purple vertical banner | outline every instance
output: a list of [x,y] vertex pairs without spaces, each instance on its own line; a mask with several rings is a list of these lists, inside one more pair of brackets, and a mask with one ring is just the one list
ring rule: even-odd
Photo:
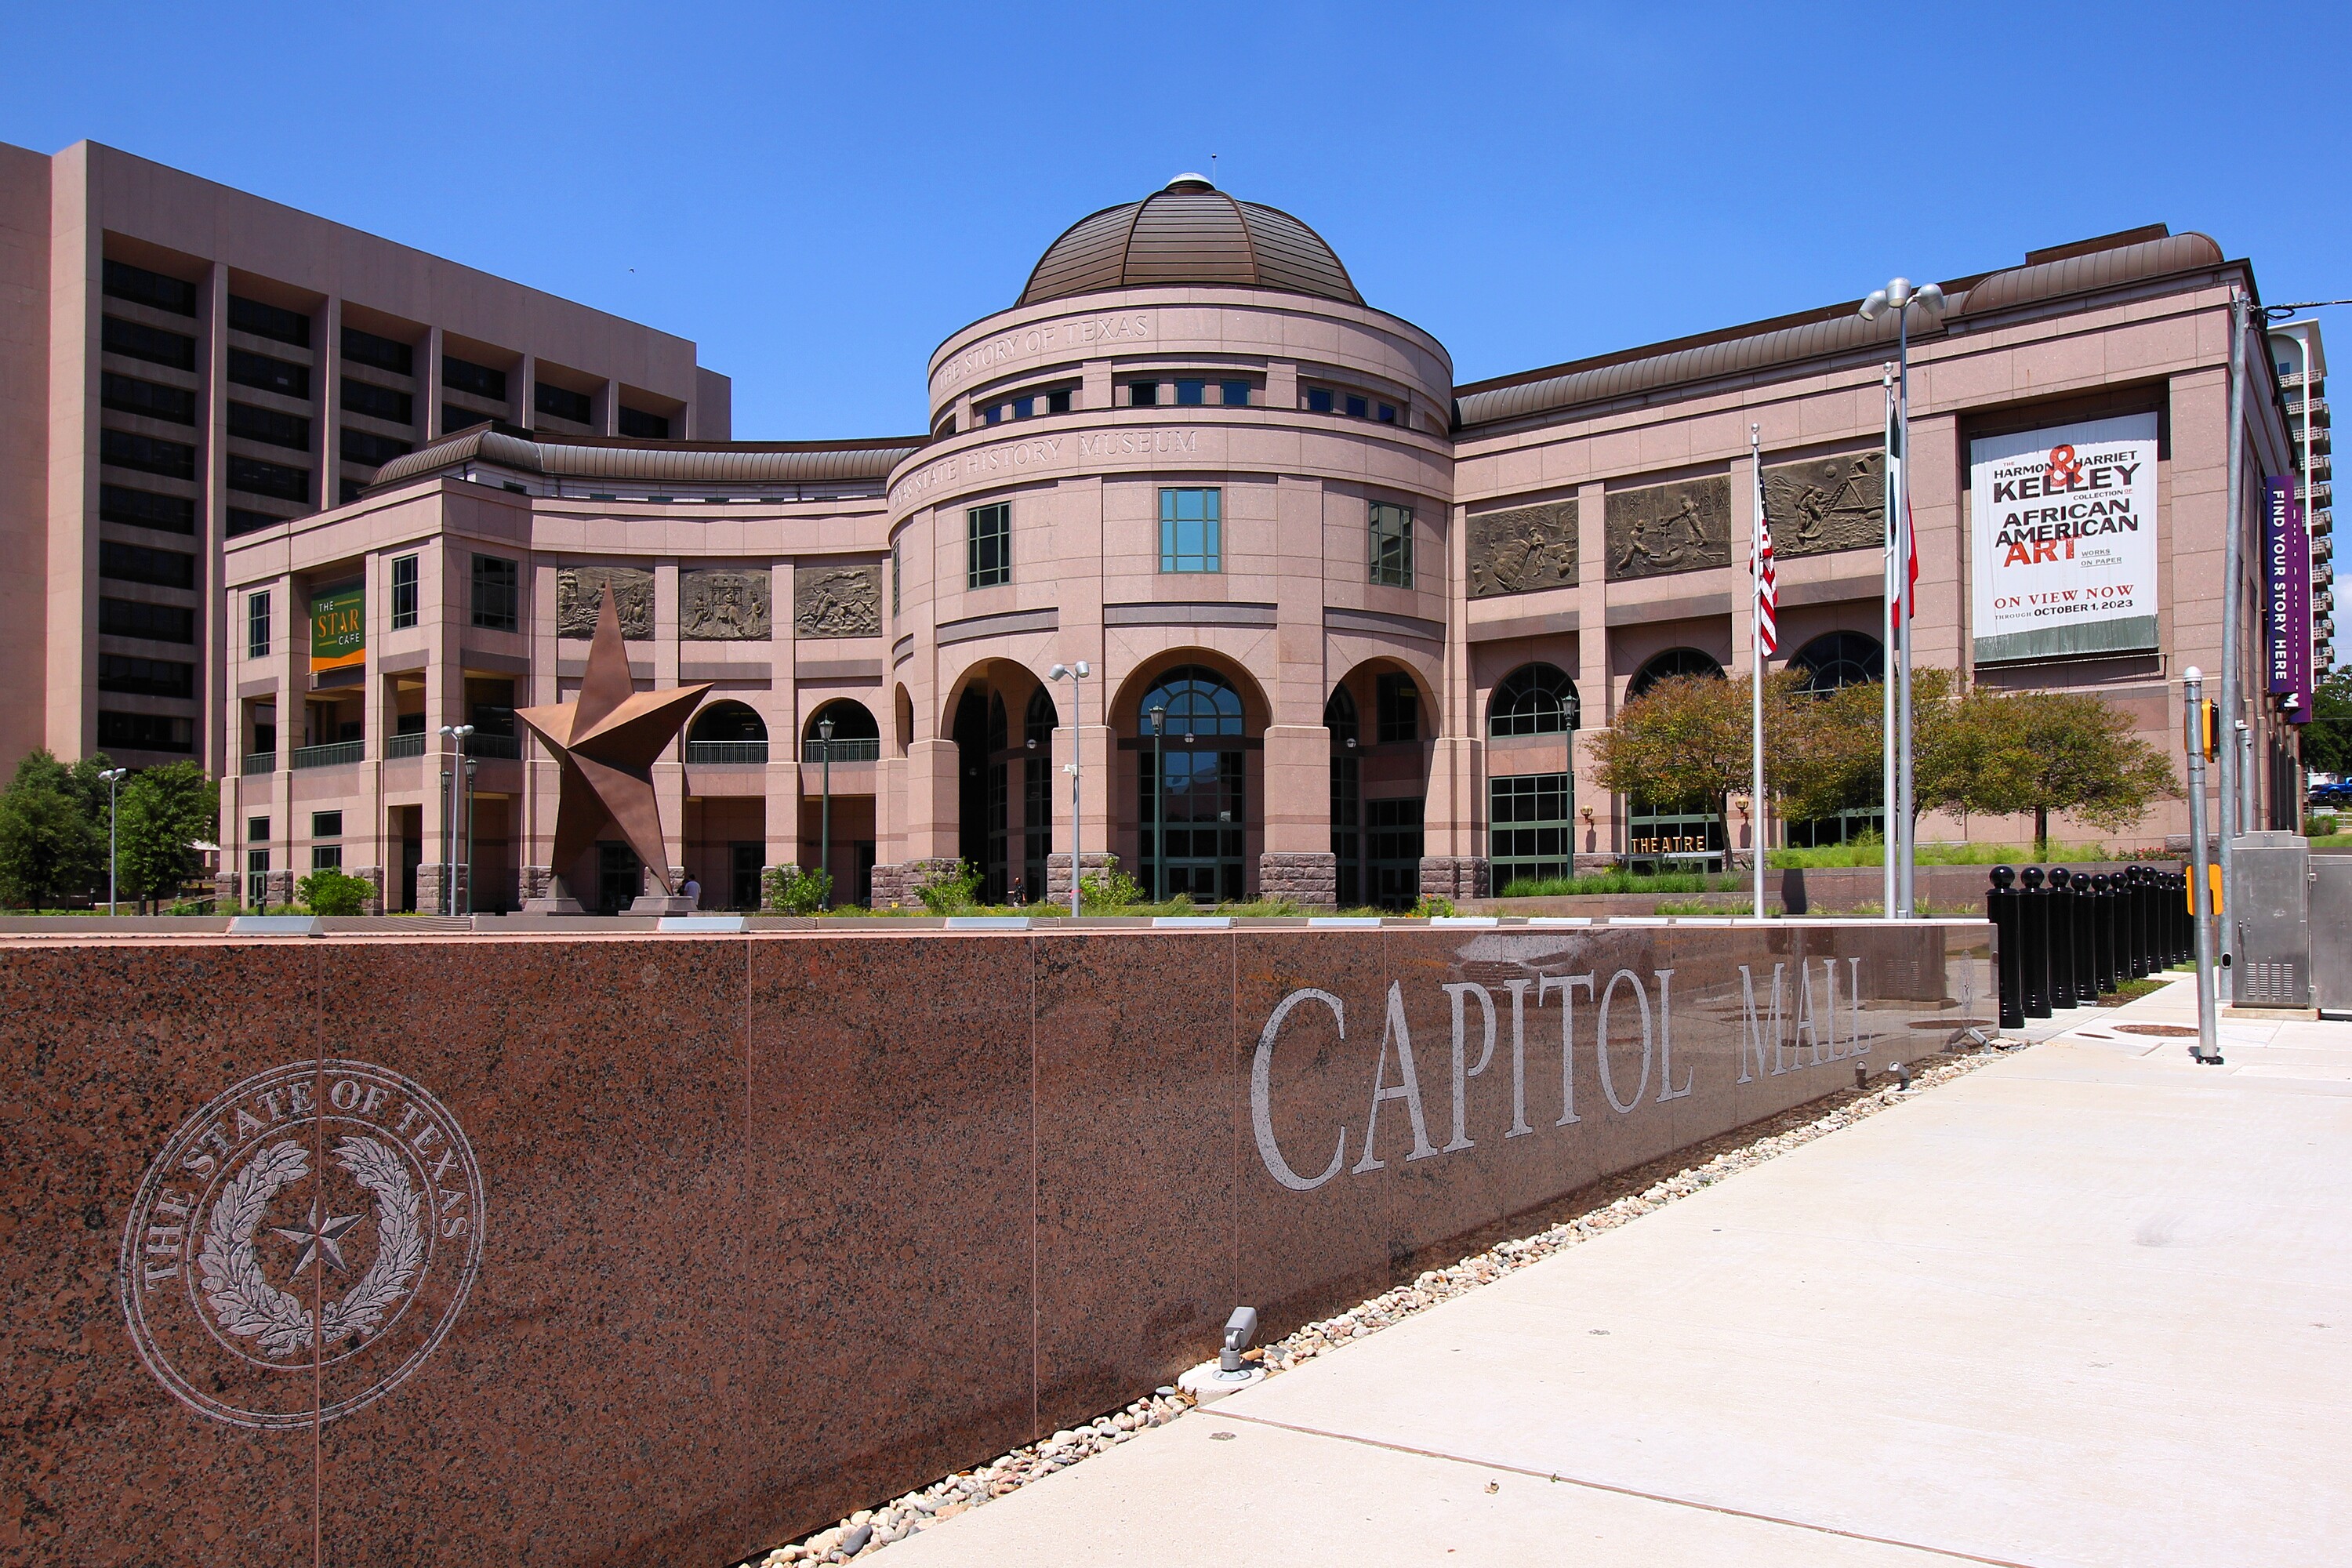
[[2313,715],[2315,677],[2315,641],[2312,607],[2311,547],[2305,524],[2305,503],[2299,498],[2291,504],[2288,556],[2290,596],[2289,611],[2296,700],[2287,711],[2290,722],[2307,723]]
[[[2291,478],[2266,477],[2263,545],[2264,659],[2267,692],[2281,697],[2295,691],[2294,677],[2292,573],[2301,531],[2295,524],[2294,480]],[[2308,548],[2302,551],[2307,581]]]

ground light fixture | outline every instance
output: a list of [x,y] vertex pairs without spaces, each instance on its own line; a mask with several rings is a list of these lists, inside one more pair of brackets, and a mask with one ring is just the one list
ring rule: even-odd
[[1072,780],[1072,843],[1070,896],[1072,917],[1076,917],[1081,911],[1082,833],[1082,683],[1093,674],[1088,661],[1077,660],[1074,665],[1054,664],[1048,669],[1049,679],[1071,681],[1073,699],[1073,761],[1065,766]]
[[1893,531],[1886,563],[1886,601],[1891,609],[1897,675],[1888,685],[1886,798],[1887,910],[1889,918],[1910,919],[1915,913],[1914,791],[1911,697],[1913,590],[1907,568],[1915,547],[1909,503],[1907,457],[1907,326],[1914,307],[1930,318],[1940,318],[1948,306],[1941,286],[1932,282],[1916,285],[1899,276],[1864,298],[1858,312],[1872,322],[1891,310],[1898,322],[1894,406],[1887,456],[1887,515]]
[[109,859],[109,917],[117,915],[117,880],[119,862],[116,801],[118,785],[130,771],[122,767],[101,771],[99,776],[108,784],[110,795],[109,819],[110,855]]
[[1224,1327],[1218,1360],[1191,1369],[1178,1379],[1178,1385],[1204,1405],[1264,1379],[1265,1367],[1247,1364],[1242,1357],[1259,1330],[1259,1315],[1254,1307],[1241,1306],[1234,1309]]

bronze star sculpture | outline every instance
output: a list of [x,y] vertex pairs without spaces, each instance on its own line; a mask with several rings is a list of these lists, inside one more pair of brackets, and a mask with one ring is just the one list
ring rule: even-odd
[[558,816],[551,866],[556,900],[566,899],[565,874],[590,847],[607,821],[614,823],[667,893],[674,894],[650,768],[709,688],[708,682],[665,691],[635,691],[611,584],[605,584],[585,671],[575,700],[519,710],[517,715],[561,764]]

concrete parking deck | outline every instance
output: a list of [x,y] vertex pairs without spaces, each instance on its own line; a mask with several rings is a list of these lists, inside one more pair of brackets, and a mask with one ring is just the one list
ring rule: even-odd
[[2352,1535],[2352,1024],[2223,1025],[2224,1067],[2193,1066],[2181,1036],[2137,1031],[2193,1026],[2193,992],[2184,981],[2119,1011],[2084,1010],[2055,1036],[1965,1078],[887,1549],[898,1568],[975,1564],[1816,1563],[2196,1564],[2346,1562]]

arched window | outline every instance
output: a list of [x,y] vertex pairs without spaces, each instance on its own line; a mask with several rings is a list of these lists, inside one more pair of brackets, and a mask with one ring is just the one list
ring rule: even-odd
[[762,763],[768,760],[768,733],[763,721],[754,710],[739,700],[722,700],[704,706],[695,717],[688,731],[684,760],[693,764]]
[[1186,666],[1169,669],[1139,700],[1137,710],[1139,734],[1151,734],[1150,710],[1156,707],[1165,709],[1164,732],[1171,736],[1243,735],[1243,703],[1239,693],[1220,675],[1204,667]]
[[764,721],[753,709],[740,701],[724,700],[705,706],[695,717],[688,736],[691,742],[766,742],[768,735]]
[[1360,725],[1357,705],[1350,693],[1343,686],[1335,688],[1326,706],[1324,721],[1335,747],[1344,747],[1359,740]]
[[1489,703],[1489,734],[1494,737],[1568,732],[1578,728],[1579,700],[1572,680],[1556,666],[1541,662],[1526,665],[1512,672],[1496,687]]
[[1042,685],[1034,689],[1027,704],[1024,720],[1024,738],[1027,747],[1042,751],[1048,750],[1051,731],[1059,726],[1057,709],[1048,690]]
[[1822,636],[1806,644],[1790,661],[1790,668],[1807,672],[1806,690],[1815,695],[1824,695],[1849,686],[1877,681],[1884,678],[1884,650],[1881,642],[1866,634],[1841,630]]
[[[825,761],[829,751],[832,762],[873,761],[879,757],[880,742],[877,722],[864,704],[849,699],[837,699],[822,704],[811,714],[803,731],[802,753],[803,762]],[[823,738],[819,726],[830,721],[832,728],[830,742]]]
[[1629,700],[1640,697],[1661,680],[1677,677],[1724,678],[1723,666],[1712,657],[1697,649],[1681,647],[1661,653],[1644,664],[1630,683],[1627,695]]

